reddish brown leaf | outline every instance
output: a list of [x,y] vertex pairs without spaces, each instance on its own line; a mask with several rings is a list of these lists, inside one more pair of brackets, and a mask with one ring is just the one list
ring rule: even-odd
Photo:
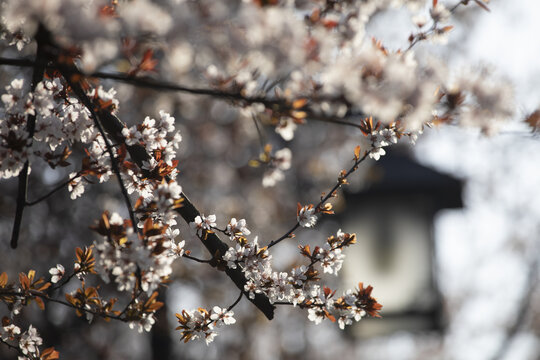
[[24,290],[28,290],[30,287],[30,281],[26,274],[22,273],[20,273],[19,276],[19,280],[21,285]]
[[6,286],[6,285],[8,281],[8,276],[6,272],[2,272],[4,273],[0,274],[0,287],[2,287]]
[[[474,0],[476,4],[482,8],[483,9],[489,12],[490,12],[490,10],[485,4],[478,0]],[[486,0],[485,2],[487,2]]]
[[356,146],[354,150],[355,160],[358,161],[360,157],[361,146],[359,145],[357,146]]
[[299,250],[300,248],[300,253],[305,256],[311,258],[311,253],[309,245],[301,246],[303,245],[298,245]]
[[36,297],[33,299],[37,302],[36,303],[41,310],[44,310],[45,309],[45,305],[43,301],[40,297]]
[[527,117],[525,120],[525,121],[528,125],[530,127],[534,130],[538,130],[540,127],[540,110],[536,110],[528,116]]
[[54,349],[54,347],[51,347],[43,350],[40,358],[43,360],[54,360],[59,359],[59,352]]

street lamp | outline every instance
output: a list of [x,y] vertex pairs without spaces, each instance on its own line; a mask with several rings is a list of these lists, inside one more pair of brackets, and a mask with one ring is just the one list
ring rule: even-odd
[[355,335],[366,337],[388,334],[400,330],[415,331],[434,330],[439,331],[443,329],[442,302],[436,279],[435,243],[433,237],[433,222],[435,214],[441,209],[462,208],[462,182],[452,177],[439,173],[421,165],[406,156],[393,153],[382,158],[374,164],[368,177],[372,179],[364,190],[354,193],[345,193],[346,211],[342,216],[343,230],[357,233],[357,243],[346,251],[348,261],[344,262],[344,286],[349,289],[358,285],[354,282],[359,279],[374,287],[373,295],[383,306],[381,314],[383,318],[375,321],[363,321],[352,330]]

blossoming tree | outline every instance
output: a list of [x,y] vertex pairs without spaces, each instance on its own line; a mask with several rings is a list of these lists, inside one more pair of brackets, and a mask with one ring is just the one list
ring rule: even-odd
[[[486,69],[454,73],[436,58],[418,58],[413,51],[425,41],[444,42],[453,27],[447,24],[455,10],[487,9],[486,1],[460,1],[453,3],[415,1],[247,1],[159,1],[7,0],[0,2],[3,45],[0,71],[4,89],[0,111],[0,175],[7,193],[13,186],[15,208],[10,217],[12,257],[34,237],[25,227],[45,231],[43,223],[30,225],[29,207],[63,202],[62,190],[67,188],[75,209],[81,207],[95,218],[78,225],[67,220],[63,227],[94,234],[92,243],[80,242],[71,248],[72,263],[59,263],[53,258],[38,257],[39,267],[0,269],[0,300],[7,310],[0,328],[0,342],[22,358],[56,359],[60,353],[39,336],[39,326],[21,324],[18,319],[33,301],[42,311],[50,306],[64,306],[90,322],[96,318],[127,323],[140,332],[151,330],[164,303],[159,296],[174,278],[173,267],[179,262],[188,266],[203,263],[227,276],[229,287],[239,288],[236,302],[194,309],[178,309],[176,315],[181,340],[213,342],[220,326],[236,324],[233,309],[243,298],[271,321],[278,305],[291,305],[306,313],[312,322],[333,321],[342,329],[366,316],[378,317],[382,307],[372,295],[372,287],[359,282],[358,288],[338,293],[324,283],[323,274],[338,275],[344,259],[343,249],[356,243],[355,235],[340,231],[326,235],[323,244],[298,244],[298,264],[282,271],[274,267],[272,251],[283,242],[293,242],[302,228],[317,228],[318,218],[333,214],[332,201],[366,159],[379,160],[388,146],[405,141],[414,143],[425,127],[447,123],[480,127],[486,134],[495,132],[499,123],[513,114],[510,88]],[[301,205],[299,198],[288,202],[298,205],[295,218],[278,209],[295,191],[274,205],[275,219],[294,223],[288,230],[273,239],[260,239],[245,219],[257,207],[247,201],[226,201],[212,189],[212,181],[238,185],[248,174],[259,176],[256,185],[277,192],[289,171],[299,171],[314,156],[333,149],[345,150],[350,164],[333,162],[323,172],[344,165],[321,195]],[[393,7],[403,7],[410,12],[416,30],[405,35],[402,49],[388,49],[365,29],[372,16]],[[304,140],[304,147],[295,144],[295,135],[312,132],[319,122],[325,125],[328,138]],[[102,208],[90,198],[102,190],[122,199]],[[207,176],[203,155],[212,157],[218,173]],[[205,258],[194,256],[195,238],[208,250]],[[215,211],[218,215],[205,215],[196,208],[200,205]],[[188,188],[196,188],[199,196],[187,197]],[[305,147],[311,141],[321,149]],[[267,220],[254,219],[263,228]],[[45,190],[50,181],[59,183]]]

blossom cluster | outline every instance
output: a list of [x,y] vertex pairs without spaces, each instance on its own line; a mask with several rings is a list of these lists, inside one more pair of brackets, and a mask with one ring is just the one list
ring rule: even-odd
[[180,313],[175,314],[180,325],[176,329],[181,331],[182,336],[181,338],[186,342],[193,340],[204,339],[207,345],[211,343],[217,335],[215,329],[223,325],[230,325],[235,323],[234,312],[227,309],[215,306],[209,311],[203,308],[199,308],[191,311],[184,310]]
[[336,235],[328,238],[326,243],[321,247],[317,247],[311,252],[309,246],[300,247],[302,254],[310,260],[310,264],[293,268],[290,273],[273,271],[271,263],[272,257],[266,248],[260,247],[256,237],[251,241],[243,241],[230,248],[223,258],[231,268],[240,267],[248,280],[244,290],[253,298],[258,293],[266,294],[272,303],[289,303],[302,308],[307,308],[309,313],[309,319],[318,323],[325,318],[333,319],[339,318],[341,328],[352,323],[352,320],[358,321],[367,313],[375,317],[380,307],[370,296],[363,298],[359,295],[361,291],[354,292],[349,290],[341,298],[334,298],[335,293],[317,283],[320,279],[320,273],[316,266],[321,266],[324,273],[337,275],[342,265],[344,257],[340,249],[355,243],[355,235],[343,233],[340,229]]
[[129,194],[136,192],[140,197],[135,207],[138,213],[142,214],[142,220],[149,216],[155,222],[167,227],[166,233],[172,239],[179,234],[179,230],[175,228],[177,214],[175,210],[182,205],[182,188],[176,181],[178,160],[175,160],[177,149],[182,138],[179,132],[175,130],[174,118],[164,111],[160,111],[158,121],[147,116],[141,125],[123,129],[122,134],[128,147],[135,146],[142,146],[151,156],[144,161],[141,167],[135,165],[129,161],[125,160],[125,152],[121,162],[122,178]]
[[129,222],[124,220],[116,213],[110,215],[105,212],[97,225],[92,228],[103,237],[93,242],[97,254],[96,269],[105,282],[109,282],[112,275],[119,291],[132,291],[139,287],[150,296],[172,272],[171,264],[178,255],[182,253],[184,242],[177,244],[174,239],[175,233],[170,232],[168,227],[153,222],[151,218],[146,218],[141,234],[134,233]]
[[158,292],[156,291],[151,294],[146,301],[142,301],[136,298],[126,309],[126,318],[129,319],[129,327],[133,329],[136,328],[140,334],[144,331],[149,332],[156,321],[155,312],[163,306],[163,302],[157,301]]
[[236,220],[236,218],[232,218],[227,225],[225,232],[226,235],[228,235],[231,241],[237,241],[241,239],[239,238],[245,237],[251,234],[251,231],[247,228],[247,224],[245,219]]
[[300,247],[302,254],[310,260],[310,264],[293,268],[290,273],[274,271],[272,267],[272,256],[266,247],[260,247],[257,236],[249,242],[243,235],[230,239],[236,242],[235,246],[230,248],[223,256],[223,260],[227,262],[227,266],[233,269],[240,268],[248,280],[244,288],[250,298],[254,298],[259,293],[266,295],[272,303],[289,303],[310,309],[310,321],[313,317],[311,313],[324,311],[329,317],[333,313],[339,313],[339,318],[360,320],[361,310],[370,311],[372,315],[376,314],[375,309],[368,308],[358,299],[351,303],[351,292],[346,292],[349,294],[347,306],[341,305],[341,299],[333,299],[324,287],[318,284],[320,273],[316,267],[320,266],[324,273],[337,275],[341,267],[345,256],[341,253],[341,249],[355,243],[356,239],[355,234],[347,234],[339,230],[336,235],[328,238],[326,243],[321,247],[317,247],[311,252],[309,246]]
[[45,308],[43,300],[40,296],[52,285],[43,278],[36,278],[36,274],[34,270],[30,270],[27,274],[23,273],[19,273],[19,284],[8,282],[8,277],[5,272],[0,274],[0,301],[7,305],[11,312],[10,318],[6,316],[1,319],[0,330],[0,341],[19,351],[19,359],[49,359],[53,360],[58,358],[58,352],[51,347],[41,351],[39,347],[44,343],[37,330],[33,325],[29,325],[28,329],[21,333],[21,328],[13,323],[14,317],[20,314],[22,307],[34,301],[42,311]]
[[195,220],[189,224],[192,231],[198,236],[203,236],[207,232],[212,232],[212,230],[216,225],[216,215],[213,214],[206,216],[203,214],[196,216]]
[[262,185],[265,187],[272,187],[278,182],[284,180],[284,175],[283,171],[290,169],[291,165],[292,152],[287,147],[282,149],[278,150],[274,154],[270,156],[269,166],[268,170],[264,173],[262,181]]
[[[140,332],[149,331],[155,322],[155,312],[163,305],[156,300],[159,287],[170,278],[173,260],[186,254],[184,241],[178,242],[177,211],[185,200],[179,183],[176,154],[181,138],[172,115],[160,110],[158,119],[147,116],[142,123],[108,135],[98,132],[96,113],[104,113],[114,117],[119,106],[115,90],[91,86],[81,79],[104,64],[119,69],[132,66],[126,75],[134,82],[142,72],[154,72],[161,78],[198,87],[180,86],[181,91],[214,96],[239,108],[242,115],[254,121],[262,141],[259,125],[268,127],[285,141],[291,141],[302,125],[315,121],[351,126],[362,131],[359,141],[370,142],[365,156],[377,160],[386,153],[385,149],[406,135],[413,143],[426,125],[455,122],[479,127],[486,133],[494,132],[494,123],[513,115],[510,86],[494,86],[489,70],[471,71],[457,76],[436,60],[419,61],[412,49],[420,41],[444,42],[453,27],[445,25],[454,11],[435,0],[421,13],[424,0],[310,1],[242,1],[230,6],[214,1],[119,1],[51,0],[42,3],[31,0],[3,0],[0,5],[0,38],[23,52],[39,27],[47,30],[48,46],[63,55],[54,60],[49,52],[47,76],[30,92],[24,79],[15,79],[5,88],[0,109],[0,178],[16,177],[27,164],[41,158],[52,167],[65,167],[76,143],[85,149],[81,168],[70,173],[68,188],[72,199],[80,197],[94,178],[106,183],[115,172],[125,189],[131,220],[126,220],[118,214],[105,212],[93,228],[100,236],[91,248],[79,249],[73,273],[64,281],[66,269],[60,264],[49,270],[50,282],[35,278],[35,271],[20,275],[21,286],[8,286],[0,276],[0,286],[6,295],[0,295],[15,316],[26,303],[34,300],[42,309],[47,287],[60,287],[76,275],[81,281],[81,286],[65,296],[70,306],[91,321],[94,315],[126,321]],[[329,318],[343,328],[367,315],[377,316],[381,307],[362,284],[339,297],[318,281],[323,274],[338,275],[344,260],[343,248],[355,243],[355,235],[339,231],[319,247],[299,246],[308,263],[285,272],[274,270],[269,247],[260,246],[243,219],[232,218],[224,230],[218,229],[216,215],[197,215],[189,227],[205,241],[207,234],[219,230],[235,244],[219,259],[230,269],[240,270],[247,280],[243,290],[252,299],[260,293],[274,304],[291,304],[308,310],[308,319],[317,323]],[[419,31],[409,36],[409,48],[390,51],[380,42],[367,40],[366,25],[374,14],[394,6],[407,6]],[[235,323],[232,310],[215,307],[210,311],[202,309],[177,313],[183,340],[204,338],[208,344],[215,338],[217,326]],[[287,146],[273,152],[272,146],[263,144],[264,151],[251,165],[266,165],[261,185],[269,188],[285,178],[284,171],[291,168],[292,152]],[[116,300],[103,301],[96,288],[84,284],[85,277],[97,271],[105,282],[114,281],[118,290],[131,293],[132,300],[123,311],[112,310]],[[41,339],[32,325],[24,334],[13,324],[3,323],[0,332],[3,341],[17,341],[23,355],[38,356]],[[296,227],[315,227],[319,213],[329,212],[332,207],[298,206]],[[69,84],[80,85],[92,106],[84,105],[84,99],[55,72],[72,65],[83,72],[73,72]],[[127,155],[133,150],[144,150],[147,156],[142,162]],[[155,39],[174,39],[173,44],[157,49]],[[133,209],[130,204],[129,194],[139,195]],[[349,173],[344,171],[337,184],[344,184]],[[360,162],[359,149],[355,154],[355,167]],[[106,135],[117,140],[112,148]]]
[[[88,112],[77,99],[66,95],[64,87],[59,78],[38,83],[33,93],[25,89],[25,83],[23,79],[14,79],[6,88],[6,93],[1,96],[3,105],[0,109],[0,132],[2,136],[0,142],[0,177],[7,178],[18,175],[25,161],[33,162],[37,158],[43,159],[52,167],[69,165],[65,162],[70,153],[69,147],[71,143],[76,142],[89,143],[96,139],[96,135]],[[35,117],[35,127],[33,138],[29,138],[28,122],[29,116]],[[55,151],[60,147],[63,151]]]
[[[2,134],[0,142],[0,177],[7,178],[18,175],[27,160],[31,166],[36,159],[41,159],[45,161],[52,167],[60,166],[65,167],[71,165],[67,161],[72,152],[71,147],[73,143],[87,144],[87,160],[83,162],[83,168],[80,173],[74,172],[70,174],[71,181],[68,187],[71,193],[72,200],[78,197],[84,192],[85,181],[84,176],[94,175],[102,182],[106,181],[112,173],[110,167],[110,159],[107,155],[104,140],[95,129],[88,110],[81,103],[78,99],[68,94],[65,86],[59,77],[38,83],[33,93],[24,90],[24,80],[15,78],[6,89],[7,93],[1,96],[4,105],[0,110],[0,133]],[[116,92],[112,89],[105,92],[101,87],[88,93],[99,102],[110,101]],[[35,129],[32,139],[29,138],[28,127],[29,116],[35,117]]]
[[300,226],[309,228],[314,227],[317,221],[316,208],[312,205],[300,206],[302,205],[298,204],[297,216],[297,220],[300,225]]
[[32,359],[40,357],[40,351],[39,346],[42,346],[43,341],[36,328],[31,325],[29,327],[25,332],[21,334],[21,329],[17,326],[11,323],[7,319],[3,322],[10,323],[0,327],[0,338],[4,341],[17,341],[17,345],[23,355],[18,358],[21,359]]
[[[342,249],[355,243],[357,236],[340,231],[334,236],[330,236],[324,245],[311,251],[309,245],[300,246],[301,254],[309,260],[309,264],[293,268],[291,272],[275,271],[272,266],[272,256],[267,247],[260,247],[257,236],[250,240],[246,237],[252,233],[247,227],[245,219],[232,218],[224,230],[219,230],[216,226],[216,215],[197,217],[197,219],[189,225],[203,238],[206,231],[218,230],[229,236],[230,240],[235,243],[235,247],[230,247],[222,257],[222,261],[231,269],[241,269],[247,280],[243,290],[250,299],[254,299],[256,294],[263,294],[274,304],[290,304],[308,309],[309,319],[318,323],[326,317],[334,321],[337,317],[341,328],[359,320],[367,314],[376,316],[381,307],[370,295],[371,287],[364,289],[361,284],[356,292],[349,290],[342,297],[334,298],[334,292],[319,284],[321,272],[318,267],[325,273],[337,275],[343,264],[344,256]],[[208,321],[210,315],[204,308],[193,312],[184,312],[176,315],[180,321],[184,340],[205,338],[208,344],[216,335]],[[316,220],[314,214],[316,208],[312,205],[302,207],[299,205],[298,216],[300,224],[305,227],[314,225]],[[330,212],[329,208],[325,206],[323,212]]]
[[32,94],[23,89],[24,82],[21,78],[12,81],[10,85],[6,86],[7,93],[2,95],[1,98],[3,105],[0,109],[0,131],[3,136],[0,139],[0,178],[8,178],[18,175],[28,158],[28,133],[26,129],[26,119],[28,115],[35,115],[35,110],[32,101]]
[[[162,110],[159,113],[160,116],[158,120],[153,119],[147,116],[144,120],[142,124],[128,128],[123,128],[122,135],[125,137],[127,146],[138,144],[143,144],[148,153],[159,155],[158,159],[163,159],[167,165],[172,166],[176,153],[175,149],[177,149],[182,138],[179,132],[175,132],[174,117]],[[157,164],[154,158],[143,167],[147,170],[153,170]]]

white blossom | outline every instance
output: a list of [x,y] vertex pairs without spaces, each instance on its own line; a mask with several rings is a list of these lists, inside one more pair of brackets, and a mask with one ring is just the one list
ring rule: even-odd
[[64,268],[61,264],[57,264],[56,267],[50,269],[49,272],[52,275],[51,280],[52,283],[56,283],[63,277],[65,273],[65,269]]
[[217,306],[213,306],[212,313],[209,318],[215,321],[222,322],[226,325],[230,325],[236,323],[236,319],[234,317],[234,312],[232,311],[227,311],[227,309],[223,309]]
[[0,330],[0,338],[5,341],[15,339],[21,332],[20,328],[14,324],[10,324],[10,325],[3,326]]
[[198,235],[202,235],[202,231],[211,231],[211,229],[217,225],[216,222],[216,215],[211,214],[207,216],[201,215],[196,216],[195,220],[189,224],[191,229]]
[[38,346],[42,345],[42,340],[37,331],[31,324],[28,329],[21,337],[19,343],[19,347],[23,353],[23,354],[28,355],[37,355],[39,352]]
[[315,211],[316,209],[312,206],[305,206],[301,208],[298,210],[297,220],[301,227],[308,227],[306,228],[314,227],[317,221],[317,214],[316,216]]
[[232,218],[227,226],[226,231],[229,235],[230,239],[233,240],[238,236],[247,236],[251,234],[251,231],[247,228],[245,219],[241,219],[237,221],[236,218]]
[[155,318],[153,314],[150,314],[146,313],[142,315],[141,319],[137,321],[133,321],[129,322],[129,326],[132,330],[136,327],[138,332],[141,333],[144,331],[149,332],[151,331],[152,327],[155,323]]

